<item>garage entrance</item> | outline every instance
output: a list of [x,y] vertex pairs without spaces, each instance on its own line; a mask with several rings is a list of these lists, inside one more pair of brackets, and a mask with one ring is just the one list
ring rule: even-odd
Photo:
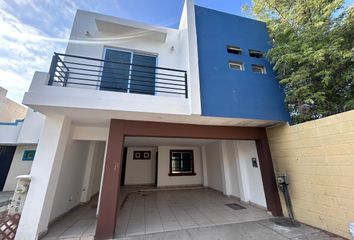
[[[228,154],[228,140],[247,141],[252,141],[258,156],[258,160],[251,159],[252,163],[257,166],[260,172],[260,178],[263,182],[262,187],[267,210],[275,216],[281,216],[282,212],[275,180],[273,167],[267,140],[266,133],[264,128],[251,127],[228,127],[199,125],[133,121],[117,120],[111,120],[102,185],[100,196],[96,233],[95,238],[100,239],[113,238],[116,228],[119,209],[120,186],[125,140],[131,137],[143,137],[160,138],[220,140],[226,140],[221,144],[222,152],[226,157]],[[219,190],[213,184],[220,184],[220,179],[218,179],[218,174],[213,174],[215,167],[210,167],[198,174],[196,174],[197,164],[191,163],[188,156],[187,149],[164,148],[170,161],[161,162],[162,148],[158,151],[157,187],[173,187],[187,185],[196,185],[203,186],[207,181],[207,186]],[[241,195],[245,199],[249,199],[253,196],[247,190],[245,180],[240,190],[240,184],[236,184],[231,180],[230,176],[235,176],[224,170],[232,169],[228,167],[229,162],[225,162],[221,169],[225,177],[221,179],[222,193],[228,195],[232,195],[238,186],[238,192],[244,191]],[[133,158],[148,158],[149,151],[133,151]],[[130,181],[137,181],[142,179],[141,173],[136,166]],[[182,176],[184,180],[176,180],[176,176]],[[152,175],[143,177],[152,181]],[[125,173],[125,185],[129,174]],[[163,176],[160,175],[160,168],[164,171]],[[150,164],[148,168],[153,169],[153,165]],[[205,172],[208,177],[204,180]],[[128,161],[125,168],[128,169]],[[248,186],[253,185],[249,181]],[[199,166],[202,170],[203,165]],[[212,164],[216,162],[211,160]],[[241,196],[239,200],[243,201]],[[164,178],[167,174],[168,178]],[[160,165],[165,164],[165,167]]]

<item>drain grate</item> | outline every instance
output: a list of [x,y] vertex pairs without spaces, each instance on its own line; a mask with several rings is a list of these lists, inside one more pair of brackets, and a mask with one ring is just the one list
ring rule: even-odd
[[238,204],[234,203],[230,203],[228,204],[224,204],[234,210],[237,210],[246,209],[246,208]]
[[292,221],[292,220],[288,218],[280,217],[281,218],[276,218],[269,220],[272,222],[276,224],[277,225],[279,225],[285,227],[300,227],[300,226],[299,222],[295,221]]

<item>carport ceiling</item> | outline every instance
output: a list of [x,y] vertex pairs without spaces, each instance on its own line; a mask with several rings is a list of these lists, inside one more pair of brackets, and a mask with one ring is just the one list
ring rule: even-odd
[[209,144],[219,140],[211,139],[201,139],[179,138],[168,138],[146,137],[126,137],[125,140],[125,146],[128,147],[134,147],[155,146],[200,146]]

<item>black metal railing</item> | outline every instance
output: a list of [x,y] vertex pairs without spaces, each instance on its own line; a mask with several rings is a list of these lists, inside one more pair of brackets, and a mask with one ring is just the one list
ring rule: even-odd
[[49,71],[50,77],[48,85],[67,87],[75,87],[88,88],[100,90],[142,94],[155,95],[163,95],[168,94],[179,95],[183,95],[188,99],[187,72],[183,70],[136,64],[120,61],[110,61],[88,57],[65,54],[58,53],[54,53]]

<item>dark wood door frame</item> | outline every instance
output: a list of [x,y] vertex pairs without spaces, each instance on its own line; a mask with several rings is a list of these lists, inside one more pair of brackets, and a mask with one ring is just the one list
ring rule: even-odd
[[277,188],[274,171],[265,128],[257,127],[212,126],[206,125],[184,124],[125,120],[111,119],[108,142],[100,204],[95,239],[106,239],[113,238],[115,229],[118,210],[120,183],[120,177],[122,166],[124,143],[124,137],[128,136],[151,137],[182,138],[216,139],[225,140],[255,140],[259,158],[261,173],[267,206],[267,209],[275,216],[282,216],[282,210]]

